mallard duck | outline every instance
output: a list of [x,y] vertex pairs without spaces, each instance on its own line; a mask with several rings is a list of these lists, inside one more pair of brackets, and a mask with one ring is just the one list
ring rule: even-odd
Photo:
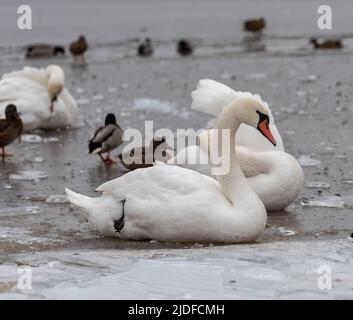
[[152,56],[154,51],[153,48],[152,43],[150,39],[151,38],[146,38],[145,41],[138,46],[138,55],[141,56],[145,57]]
[[74,61],[80,62],[79,61],[83,62],[85,61],[84,56],[85,51],[88,49],[88,45],[84,36],[82,34],[78,39],[77,41],[71,43],[70,47],[70,51],[74,58]]
[[192,45],[189,41],[182,39],[184,40],[180,40],[177,45],[177,51],[180,55],[184,56],[188,56],[192,54],[193,53],[193,49]]
[[244,22],[243,26],[244,30],[251,32],[258,32],[262,30],[266,27],[266,23],[264,18],[261,18],[257,19],[251,19],[244,21]]
[[44,58],[56,56],[61,55],[65,55],[65,48],[61,46],[55,46],[44,44],[33,44],[35,45],[31,45],[27,46],[26,51],[26,58]]
[[[98,154],[104,163],[110,166],[114,161],[110,156],[110,152],[114,149],[118,147],[122,144],[123,130],[117,123],[115,115],[109,112],[105,119],[105,125],[97,129],[93,137],[89,142],[89,154]],[[108,153],[107,157],[103,159],[102,153]]]
[[165,137],[161,138],[153,138],[151,145],[147,149],[143,147],[134,148],[127,152],[118,155],[118,157],[124,167],[129,170],[134,170],[142,168],[146,168],[152,166],[155,160],[161,160],[167,156],[166,149],[166,145],[160,148],[157,148],[166,142]]
[[331,39],[323,40],[320,44],[316,38],[309,39],[311,44],[312,42],[314,49],[339,49],[343,48],[343,45],[340,39],[334,40]]
[[11,154],[5,154],[5,147],[13,142],[17,138],[21,135],[23,130],[23,126],[22,121],[18,113],[15,105],[10,104],[6,107],[5,114],[6,119],[0,119],[0,147],[2,150],[1,156],[4,162],[5,157],[12,156]]

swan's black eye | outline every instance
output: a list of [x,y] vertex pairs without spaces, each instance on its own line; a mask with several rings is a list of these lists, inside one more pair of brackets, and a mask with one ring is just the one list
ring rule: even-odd
[[262,121],[266,121],[267,124],[271,123],[270,122],[269,116],[257,110],[256,112],[259,114],[259,123],[264,122]]

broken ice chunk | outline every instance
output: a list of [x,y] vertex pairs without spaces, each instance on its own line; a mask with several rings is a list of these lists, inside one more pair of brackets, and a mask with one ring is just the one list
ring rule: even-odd
[[352,185],[353,187],[353,179],[341,179],[341,183],[347,185]]
[[62,204],[67,203],[69,202],[67,196],[65,195],[49,195],[45,202],[47,203],[58,204]]
[[37,206],[29,206],[29,207],[22,208],[24,207],[16,208],[9,208],[1,209],[0,212],[0,217],[7,217],[23,215],[35,214],[39,214],[41,212],[41,208]]
[[321,161],[316,159],[314,159],[307,155],[302,155],[298,160],[299,164],[303,167],[306,167],[317,166],[321,165]]
[[288,236],[292,236],[296,234],[296,232],[292,230],[286,229],[283,227],[279,227],[278,229],[281,234]]
[[336,208],[340,208],[340,209],[344,208],[345,202],[343,198],[339,196],[329,196],[325,197],[322,197],[313,199],[303,198],[302,197],[301,204],[302,206],[313,207],[317,207]]
[[317,188],[321,189],[330,188],[330,183],[326,182],[310,181],[312,182],[307,182],[306,185],[307,188]]
[[48,174],[46,172],[40,171],[25,170],[21,170],[16,174],[10,174],[9,179],[11,180],[30,181],[35,180],[44,179],[48,178]]
[[34,134],[25,134],[21,136],[21,142],[28,143],[40,143],[42,142],[42,138],[38,135]]
[[59,140],[59,138],[55,137],[47,137],[49,138],[45,138],[44,137],[43,142],[49,143],[54,142],[58,142]]
[[89,104],[90,102],[90,100],[86,98],[79,98],[81,99],[77,99],[76,102],[79,106],[80,105]]

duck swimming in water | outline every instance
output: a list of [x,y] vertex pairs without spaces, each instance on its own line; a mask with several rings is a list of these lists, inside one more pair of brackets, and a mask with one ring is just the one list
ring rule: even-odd
[[[105,119],[105,125],[97,129],[93,137],[89,142],[89,154],[98,154],[102,160],[105,164],[110,165],[114,163],[114,160],[110,156],[110,152],[121,145],[123,141],[122,139],[123,135],[123,131],[121,127],[117,123],[115,115],[109,112]],[[103,159],[102,153],[107,153],[107,157]]]
[[0,119],[0,147],[2,151],[0,155],[4,161],[6,157],[13,156],[10,154],[5,154],[5,146],[10,144],[21,135],[23,130],[23,126],[22,121],[19,115],[16,106],[11,104],[7,106],[5,110],[5,114],[6,118],[4,119]]

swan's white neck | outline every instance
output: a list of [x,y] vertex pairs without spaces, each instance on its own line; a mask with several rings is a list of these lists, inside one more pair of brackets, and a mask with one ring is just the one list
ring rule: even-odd
[[219,154],[222,154],[222,166],[228,168],[228,172],[223,175],[217,175],[217,179],[221,186],[223,191],[229,200],[234,204],[238,204],[244,202],[245,199],[254,198],[250,195],[257,197],[252,189],[250,188],[238,162],[235,151],[235,136],[237,131],[241,124],[241,122],[237,119],[235,106],[224,109],[219,118],[217,127],[218,139],[218,146],[222,147],[222,130],[228,129],[230,134],[229,141],[229,146],[227,143],[225,150],[219,150]]

